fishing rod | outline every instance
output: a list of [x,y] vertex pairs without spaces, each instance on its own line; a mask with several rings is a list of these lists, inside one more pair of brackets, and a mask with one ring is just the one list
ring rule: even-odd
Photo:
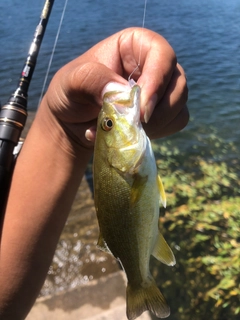
[[54,1],[55,0],[46,0],[42,10],[39,23],[36,28],[33,40],[30,47],[26,61],[23,67],[18,86],[7,102],[0,110],[0,218],[4,213],[13,171],[16,158],[22,144],[19,140],[27,118],[27,106],[28,90],[36,64],[38,55],[42,41],[47,25]]

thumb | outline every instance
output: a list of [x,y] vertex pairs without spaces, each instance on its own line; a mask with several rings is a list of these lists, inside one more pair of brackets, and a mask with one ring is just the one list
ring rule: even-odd
[[128,84],[127,80],[126,80],[112,70],[107,67],[103,64],[95,62],[87,62],[80,65],[73,66],[68,79],[65,77],[64,87],[66,88],[65,92],[68,92],[69,98],[73,99],[78,102],[82,104],[85,100],[89,101],[89,99],[96,102],[101,105],[103,95],[106,90],[104,90],[108,83],[118,83],[124,85]]
[[106,85],[111,82],[115,82],[126,85],[127,81],[103,64],[95,62],[85,62],[84,59],[77,58],[59,70],[52,80],[47,92],[47,98],[51,111],[62,121],[66,123],[82,123],[91,121],[97,118],[102,102],[103,91]]

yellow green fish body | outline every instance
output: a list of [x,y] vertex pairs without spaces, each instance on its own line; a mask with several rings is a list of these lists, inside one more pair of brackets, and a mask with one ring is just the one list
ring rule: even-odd
[[154,255],[157,259],[168,265],[175,265],[174,255],[164,239],[159,232],[158,228],[159,212],[159,201],[166,205],[165,193],[160,178],[157,173],[157,169],[150,142],[140,122],[140,96],[141,90],[138,85],[134,85],[129,91],[121,92],[109,92],[104,95],[103,106],[98,119],[94,156],[94,198],[100,231],[98,244],[103,250],[111,252],[119,261],[126,273],[128,281],[127,292],[127,315],[130,320],[137,318],[142,312],[149,310],[160,318],[166,318],[170,313],[169,308],[163,296],[157,287],[149,271],[149,264],[150,256]]

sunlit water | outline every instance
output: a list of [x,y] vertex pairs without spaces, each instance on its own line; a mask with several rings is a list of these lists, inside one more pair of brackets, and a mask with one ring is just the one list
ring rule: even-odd
[[[200,148],[198,152],[207,151],[209,144],[208,135],[213,133],[227,143],[233,140],[239,148],[240,132],[239,120],[240,106],[240,54],[240,2],[236,0],[205,0],[201,1],[173,0],[148,0],[147,7],[145,26],[165,36],[177,53],[178,60],[185,70],[188,78],[189,94],[189,100],[188,104],[191,116],[190,123],[183,132],[168,138],[178,145],[182,152],[191,153],[196,145]],[[83,1],[69,0],[51,69],[49,79],[60,67],[86,50],[99,41],[117,31],[130,26],[141,26],[142,22],[144,4],[143,0],[133,2],[126,0],[114,3],[110,0],[99,1],[87,0]],[[34,32],[44,1],[33,1],[8,0],[0,3],[0,18],[2,22],[0,26],[0,55],[1,59],[0,72],[0,100],[2,104],[7,101],[10,94],[14,90]],[[55,2],[39,56],[37,65],[29,92],[29,109],[36,109],[54,41],[65,0],[59,0]],[[237,156],[228,152],[229,157]]]

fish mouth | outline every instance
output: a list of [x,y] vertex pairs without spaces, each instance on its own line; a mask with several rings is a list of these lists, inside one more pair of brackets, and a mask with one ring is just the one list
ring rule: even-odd
[[133,123],[137,123],[137,125],[140,121],[140,96],[141,90],[139,86],[135,85],[131,88],[126,87],[126,90],[122,91],[110,91],[105,93],[104,98],[104,102],[111,104],[111,105],[115,110],[118,114],[123,115],[128,118],[128,120],[132,122]]

